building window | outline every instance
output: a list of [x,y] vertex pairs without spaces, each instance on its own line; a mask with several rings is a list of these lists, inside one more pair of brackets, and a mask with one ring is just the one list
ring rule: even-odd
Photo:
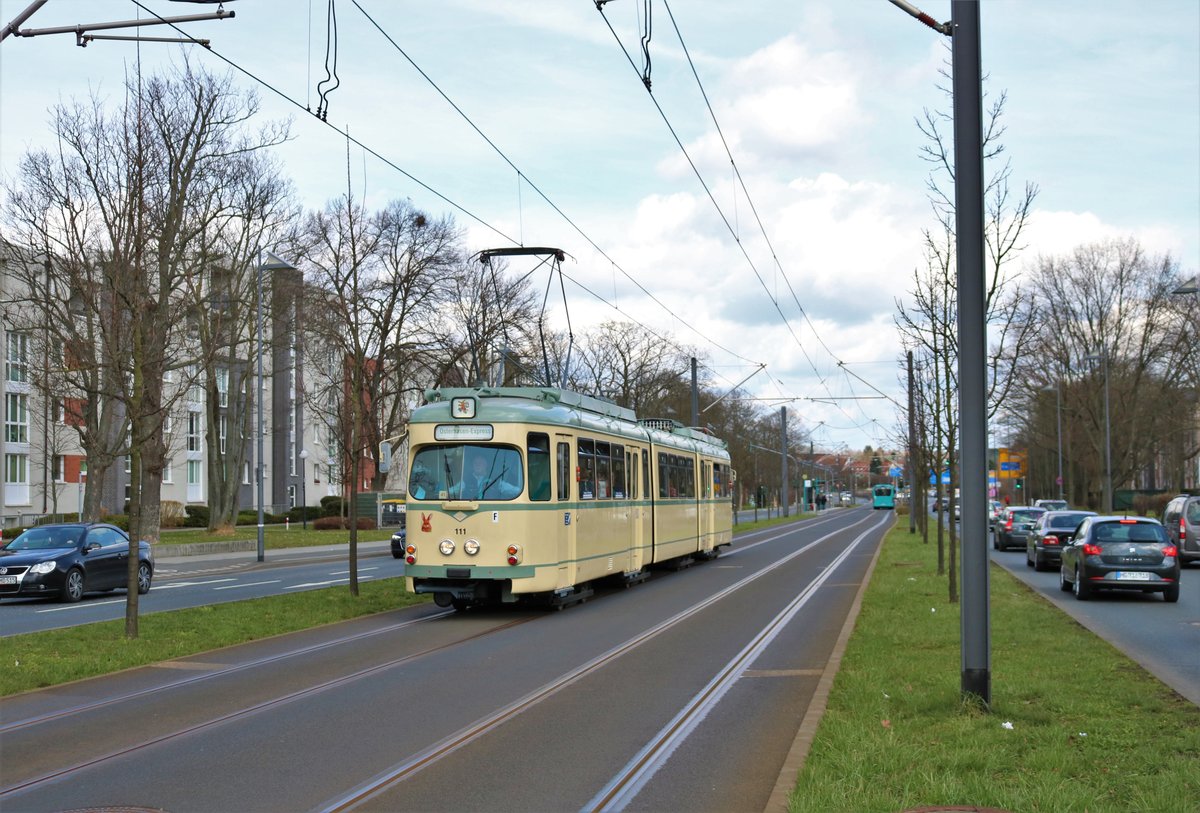
[[204,403],[204,390],[203,386],[199,380],[199,368],[195,365],[189,365],[186,370],[189,382],[188,393],[188,401],[199,403]]
[[297,505],[297,489],[295,485],[289,485],[287,488],[287,497],[290,508],[295,508]]
[[188,424],[187,451],[192,452],[197,452],[201,451],[201,413],[197,411],[188,411]]
[[168,412],[164,417],[163,424],[163,433],[168,436],[173,432],[173,416]]
[[187,460],[188,485],[199,485],[201,482],[201,461],[195,460]]
[[228,407],[229,372],[228,368],[218,367],[216,370],[216,384],[218,396],[218,403],[220,407]]
[[28,382],[28,353],[29,339],[28,334],[16,332],[7,332],[6,337],[6,377],[8,381],[23,383]]
[[294,477],[297,473],[297,452],[295,442],[288,443],[289,469],[289,475]]
[[251,482],[251,470],[250,463],[246,460],[243,464],[243,478],[242,483],[245,485],[249,485]]
[[164,465],[162,482],[165,484],[173,484],[173,458],[167,458]]
[[65,401],[61,398],[53,398],[51,409],[53,422],[63,425],[66,421],[66,412]]
[[54,482],[61,483],[65,482],[65,457],[61,455],[53,455],[52,470],[51,475]]
[[28,443],[28,396],[20,393],[8,393],[6,399],[5,432],[5,440],[9,443]]
[[127,474],[131,473],[131,455],[124,455],[124,472]]
[[227,420],[227,416],[223,414],[218,417],[218,430],[219,450],[222,455],[226,452]]
[[28,485],[28,455],[18,454],[5,454],[5,482],[9,484],[20,485]]

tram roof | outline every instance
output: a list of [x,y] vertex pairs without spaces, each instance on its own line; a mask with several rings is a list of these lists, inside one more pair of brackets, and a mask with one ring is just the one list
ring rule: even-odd
[[[535,402],[547,408],[562,407],[570,411],[594,415],[598,420],[596,429],[607,419],[638,427],[648,435],[665,434],[709,444],[723,449],[727,448],[726,442],[701,429],[684,426],[676,421],[665,419],[639,420],[633,410],[603,399],[564,389],[551,387],[479,387],[475,388],[440,388],[427,390],[424,397],[428,405],[443,405],[457,398],[500,399]],[[529,418],[528,414],[522,415],[514,414],[514,417]]]

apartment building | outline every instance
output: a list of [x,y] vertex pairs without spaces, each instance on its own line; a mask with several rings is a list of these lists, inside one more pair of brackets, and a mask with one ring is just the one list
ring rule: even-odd
[[[277,514],[299,504],[318,505],[323,496],[342,493],[336,432],[319,419],[310,421],[304,398],[305,362],[298,297],[302,284],[301,272],[269,255],[263,265],[265,292],[261,354],[263,383],[259,398],[254,398],[259,352],[250,352],[251,358],[221,358],[215,365],[215,385],[208,392],[195,367],[169,371],[163,385],[174,398],[163,428],[169,452],[161,492],[162,501],[186,506],[208,504],[208,468],[214,464],[208,434],[216,433],[212,449],[219,455],[229,454],[232,443],[242,442],[238,503],[243,511],[258,506],[254,473],[257,462],[258,416],[253,412],[245,437],[231,425],[248,399],[250,411],[262,403],[263,501],[265,509]],[[52,377],[42,374],[49,343],[28,320],[30,304],[10,254],[0,254],[0,344],[4,349],[4,368],[0,383],[4,406],[4,427],[2,435],[3,487],[0,497],[0,523],[5,527],[26,526],[41,517],[78,513],[88,487],[87,464],[80,441],[84,400],[49,383]],[[124,513],[129,495],[130,459],[126,456],[113,467],[100,499],[106,513]],[[214,425],[209,429],[206,408],[208,397],[217,399]]]

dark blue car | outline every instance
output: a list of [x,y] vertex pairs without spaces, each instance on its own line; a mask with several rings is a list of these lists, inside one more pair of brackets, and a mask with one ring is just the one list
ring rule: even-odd
[[[69,523],[38,526],[27,530],[0,548],[0,597],[54,597],[66,602],[78,602],[86,592],[108,591],[127,587],[129,556],[129,536],[114,525],[91,523]],[[137,585],[140,595],[149,592],[154,569],[152,549],[147,542],[140,540]]]

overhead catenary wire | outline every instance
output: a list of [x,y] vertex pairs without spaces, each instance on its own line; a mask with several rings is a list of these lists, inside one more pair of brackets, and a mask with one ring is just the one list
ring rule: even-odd
[[[605,251],[536,184],[528,177],[488,135],[483,132],[458,104],[454,102],[396,41],[362,6],[357,0],[351,0],[367,20],[449,105],[518,176],[533,191],[595,250],[621,272],[623,276],[680,324],[709,344],[734,357],[753,365],[762,363],[747,358],[721,344],[712,338],[701,333],[691,324],[673,311],[631,275]],[[634,321],[646,327],[639,319]],[[599,301],[608,301],[598,296]]]

